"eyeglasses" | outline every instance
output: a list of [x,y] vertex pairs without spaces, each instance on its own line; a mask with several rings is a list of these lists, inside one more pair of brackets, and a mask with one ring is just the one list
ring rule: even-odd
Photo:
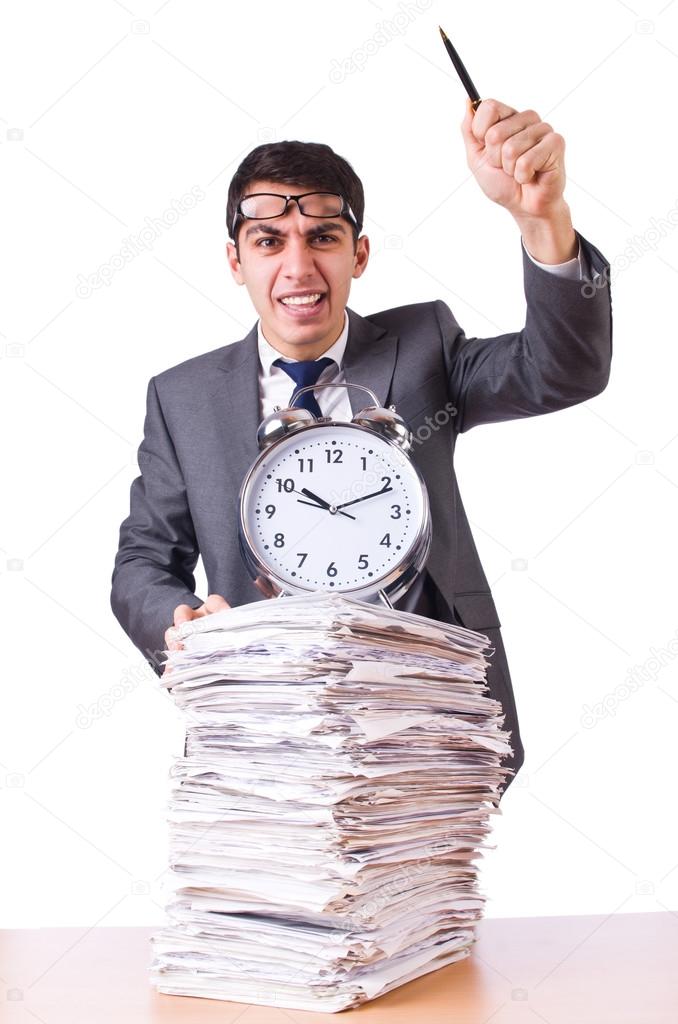
[[302,215],[321,218],[348,215],[359,231],[357,220],[349,204],[340,194],[329,192],[310,192],[296,195],[286,195],[270,193],[254,193],[244,197],[238,203],[232,226],[231,237],[235,239],[236,224],[239,218],[254,219],[268,219],[285,215],[290,200],[295,200]]

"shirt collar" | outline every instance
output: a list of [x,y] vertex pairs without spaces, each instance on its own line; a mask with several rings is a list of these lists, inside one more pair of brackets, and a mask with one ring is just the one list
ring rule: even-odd
[[[298,361],[284,356],[269,343],[263,333],[261,326],[260,318],[257,323],[258,350],[260,363],[265,377],[273,373],[284,373],[279,367],[272,367],[273,360],[280,358],[291,362]],[[341,369],[348,336],[349,319],[345,308],[344,313],[344,325],[341,333],[334,343],[320,355],[333,359]]]

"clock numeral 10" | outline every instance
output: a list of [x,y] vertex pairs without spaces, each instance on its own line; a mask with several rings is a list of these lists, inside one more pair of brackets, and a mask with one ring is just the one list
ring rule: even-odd
[[284,492],[293,492],[295,489],[295,483],[293,479],[289,478],[284,479],[280,478],[276,478],[276,481],[278,492],[286,491]]

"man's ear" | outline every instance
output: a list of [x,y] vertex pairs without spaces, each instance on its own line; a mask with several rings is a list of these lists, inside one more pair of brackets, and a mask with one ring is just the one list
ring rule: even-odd
[[228,242],[226,248],[227,261],[233,277],[237,284],[241,285],[244,284],[244,278],[241,269],[241,265],[238,259],[234,243]]
[[369,259],[370,245],[368,236],[363,235],[358,238],[356,249],[354,256],[354,267],[352,275],[353,278],[359,278],[365,270]]

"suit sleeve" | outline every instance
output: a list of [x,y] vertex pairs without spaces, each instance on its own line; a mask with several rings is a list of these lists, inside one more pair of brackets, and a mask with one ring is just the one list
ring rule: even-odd
[[594,246],[577,233],[582,247],[583,281],[573,280],[546,271],[531,259],[522,245],[525,295],[527,308],[525,326],[520,331],[489,338],[467,338],[446,304],[439,299],[435,305],[442,341],[449,396],[457,410],[455,421],[458,432],[464,432],[478,425],[552,412],[590,399],[605,389],[609,379],[612,350],[612,317],[608,261]]
[[111,604],[113,612],[123,629],[157,674],[162,675],[165,630],[172,624],[175,606],[185,603],[196,609],[204,602],[195,595],[194,571],[199,552],[186,494],[185,484],[159,400],[154,378],[148,384],[144,437],[138,451],[140,475],[132,482],[130,494],[130,513],[120,526],[119,544],[112,577]]

